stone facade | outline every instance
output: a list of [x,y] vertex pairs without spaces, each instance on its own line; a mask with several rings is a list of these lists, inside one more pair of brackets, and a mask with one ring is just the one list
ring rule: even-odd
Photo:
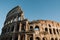
[[17,6],[10,11],[9,12],[6,17],[6,19],[4,23],[4,27],[2,29],[1,38],[0,36],[1,40],[60,40],[60,23],[54,21],[48,20],[43,20],[29,21],[29,20],[24,18],[24,16],[23,12],[19,6]]

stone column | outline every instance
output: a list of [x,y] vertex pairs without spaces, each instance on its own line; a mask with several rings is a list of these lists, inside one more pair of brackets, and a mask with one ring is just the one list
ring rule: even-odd
[[16,16],[16,21],[18,21],[18,16]]
[[25,34],[25,40],[27,40],[27,34]]
[[18,34],[18,40],[20,40],[20,34]]
[[10,28],[9,32],[11,32],[11,25]]
[[12,36],[12,40],[14,40],[14,36]]
[[20,21],[24,20],[24,14],[22,13],[20,13]]
[[19,25],[19,32],[21,32],[21,22]]
[[8,26],[6,31],[8,32]]
[[26,25],[25,29],[27,32],[28,28],[27,29],[28,26],[28,21],[26,21]]
[[16,29],[15,25],[14,28],[13,32],[15,32],[15,27]]
[[14,27],[14,33],[16,30],[17,24],[15,22]]
[[33,34],[33,40],[35,40],[35,34]]

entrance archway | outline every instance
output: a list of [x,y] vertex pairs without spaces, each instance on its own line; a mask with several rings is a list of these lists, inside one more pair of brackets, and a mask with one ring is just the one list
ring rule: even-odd
[[30,37],[30,40],[33,40],[33,37]]
[[36,40],[40,40],[40,38],[38,37],[36,37]]

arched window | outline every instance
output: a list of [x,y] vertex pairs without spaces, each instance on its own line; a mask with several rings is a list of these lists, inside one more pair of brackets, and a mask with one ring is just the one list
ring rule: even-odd
[[48,24],[49,27],[52,27],[50,26],[52,25]]
[[45,40],[45,38],[42,39]]
[[30,40],[33,40],[33,37],[30,37]]
[[14,26],[12,26],[11,29],[12,32],[14,30]]
[[54,40],[52,37],[51,40]]
[[42,40],[47,40],[46,36],[45,38],[44,36]]
[[56,34],[54,27],[53,30],[54,34]]
[[30,26],[30,31],[34,30],[33,29],[33,26]]
[[58,40],[56,37],[55,40]]
[[19,24],[17,24],[17,26],[16,30],[19,31]]
[[25,31],[25,24],[22,24],[21,30],[24,31]]
[[57,28],[56,30],[59,35],[59,30]]
[[25,40],[25,35],[24,34],[20,36],[20,40]]
[[50,34],[52,34],[52,30],[50,28],[49,30]]
[[45,31],[48,32],[48,28],[45,28]]
[[18,21],[20,21],[20,17],[18,17]]
[[35,26],[35,30],[39,30],[39,26]]
[[38,37],[36,37],[36,40],[40,40],[40,38]]

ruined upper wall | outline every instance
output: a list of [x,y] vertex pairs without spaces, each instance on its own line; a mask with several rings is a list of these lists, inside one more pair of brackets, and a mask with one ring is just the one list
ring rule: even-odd
[[60,23],[56,22],[57,21],[45,20],[35,20],[37,21],[32,21],[28,23],[31,24],[39,24],[40,23],[42,25],[46,25],[46,26],[50,24],[52,26],[56,27],[60,27]]
[[18,6],[15,7],[11,10],[9,11],[6,17],[6,18],[10,17],[15,14],[21,13],[22,11],[20,7]]
[[24,15],[22,9],[18,6],[15,7],[11,10],[9,11],[6,17],[5,23],[3,24],[8,23],[10,23],[12,21],[16,21],[20,19],[21,20],[25,19],[24,18]]

